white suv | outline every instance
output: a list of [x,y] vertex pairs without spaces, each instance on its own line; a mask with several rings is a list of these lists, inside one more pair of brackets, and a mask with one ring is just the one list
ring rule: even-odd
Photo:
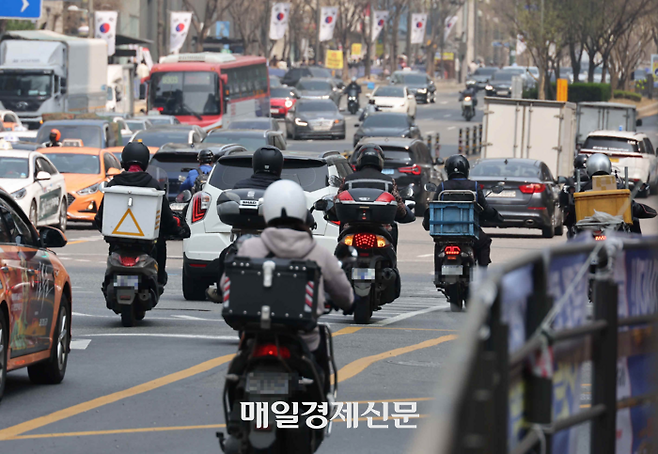
[[587,137],[580,152],[585,154],[602,153],[608,155],[614,168],[618,171],[619,177],[624,178],[624,168],[628,166],[628,171],[631,189],[646,182],[650,187],[641,196],[648,196],[650,191],[658,189],[658,158],[654,147],[646,134],[638,132],[614,131],[593,131]]
[[[186,218],[191,230],[191,236],[183,241],[183,293],[186,300],[204,300],[206,289],[218,280],[219,255],[231,242],[231,226],[225,224],[220,221],[216,208],[217,199],[224,190],[231,189],[238,181],[249,177],[252,173],[252,153],[240,152],[222,156],[214,167],[202,192],[196,193],[190,203]],[[308,207],[325,195],[336,195],[340,180],[353,171],[345,158],[337,150],[320,154],[305,152],[284,152],[284,166],[282,178],[298,182],[306,190]],[[339,229],[338,225],[324,220],[323,213],[313,212],[317,227],[313,232],[316,242],[333,253],[337,244]]]

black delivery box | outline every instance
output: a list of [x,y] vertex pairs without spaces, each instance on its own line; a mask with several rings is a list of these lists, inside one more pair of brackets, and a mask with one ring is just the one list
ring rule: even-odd
[[373,188],[353,188],[348,191],[342,192],[335,201],[336,214],[339,221],[346,224],[364,223],[387,224],[391,224],[395,222],[398,205],[393,195],[386,191]]
[[318,316],[317,306],[321,270],[316,262],[296,259],[264,258],[248,258],[239,256],[226,260],[225,273],[228,280],[222,288],[224,298],[222,315],[229,326],[237,330],[249,327],[262,326],[263,313],[270,320],[265,325],[283,325],[292,329],[310,331],[316,327]]

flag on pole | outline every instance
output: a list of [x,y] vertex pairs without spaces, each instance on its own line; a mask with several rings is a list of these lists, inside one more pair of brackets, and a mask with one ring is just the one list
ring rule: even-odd
[[272,40],[278,40],[283,38],[288,26],[290,3],[275,3],[272,8],[269,37]]
[[372,42],[376,41],[377,38],[384,26],[388,17],[389,11],[379,11],[375,10],[374,12],[372,24]]
[[527,47],[525,41],[524,36],[519,34],[517,37],[516,50],[516,54],[517,56],[521,54],[525,51]]
[[332,39],[337,17],[338,11],[338,7],[321,7],[321,17],[319,37],[319,41],[327,41]]
[[426,25],[427,18],[427,14],[412,14],[411,44],[422,44],[424,41]]
[[444,38],[444,42],[448,40],[447,39],[455,25],[456,25],[458,21],[458,17],[457,15],[446,18],[445,23]]
[[109,57],[115,54],[115,49],[117,25],[118,12],[114,11],[95,11],[95,38],[105,40],[107,43],[107,51]]
[[170,27],[170,53],[178,53],[183,46],[187,36],[191,24],[192,14],[191,12],[171,12]]

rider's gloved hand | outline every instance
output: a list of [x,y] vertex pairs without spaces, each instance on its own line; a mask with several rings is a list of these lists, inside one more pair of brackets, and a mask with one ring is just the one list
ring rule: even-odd
[[343,315],[352,315],[354,311],[355,305],[355,303],[352,303],[349,309],[345,310],[343,310]]

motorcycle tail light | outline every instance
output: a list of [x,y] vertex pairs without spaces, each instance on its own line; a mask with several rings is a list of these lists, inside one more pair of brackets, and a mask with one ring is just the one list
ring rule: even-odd
[[544,191],[546,187],[544,184],[535,183],[531,183],[531,184],[520,185],[519,190],[524,194],[529,194],[540,193]]
[[354,201],[353,197],[351,195],[348,191],[344,191],[340,193],[339,193],[337,198],[341,201]]
[[192,201],[192,224],[202,220],[205,216],[210,206],[211,197],[208,193],[204,192],[200,192],[195,195]]
[[359,233],[354,235],[354,247],[361,249],[371,249],[376,247],[378,243],[378,240],[376,235],[368,233]]
[[134,266],[139,262],[140,258],[140,257],[120,256],[119,257],[120,262],[123,266],[130,267]]
[[347,235],[340,241],[344,244],[348,246],[352,246],[354,241],[354,235]]
[[389,243],[387,239],[385,237],[378,235],[376,237],[377,242],[377,246],[378,248],[382,248],[386,247]]
[[395,198],[391,193],[387,192],[383,192],[380,196],[377,197],[376,202],[380,202],[389,203],[395,200]]
[[462,252],[459,246],[452,245],[454,246],[446,246],[444,250],[445,254],[448,256],[453,256],[453,257],[458,255]]
[[421,167],[416,164],[412,165],[414,166],[402,167],[398,168],[398,171],[402,173],[406,173],[418,176],[419,175],[421,175]]
[[290,351],[287,347],[281,346],[277,347],[277,345],[273,344],[265,344],[259,345],[255,348],[253,355],[254,358],[271,357],[280,357],[284,359],[289,359],[291,356]]

